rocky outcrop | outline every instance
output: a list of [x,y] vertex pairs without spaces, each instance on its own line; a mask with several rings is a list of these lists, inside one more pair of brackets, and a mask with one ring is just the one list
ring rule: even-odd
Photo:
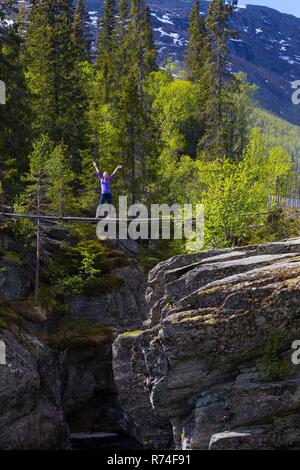
[[[300,448],[300,370],[291,364],[292,342],[300,338],[300,239],[243,248],[211,251],[174,257],[160,264],[150,272],[147,293],[150,311],[144,330],[129,338],[121,334],[114,343],[114,373],[120,399],[126,411],[127,420],[137,424],[141,421],[149,424],[149,429],[142,433],[152,433],[154,418],[172,426],[175,445],[179,449],[291,449]],[[158,432],[156,448],[162,443]]]
[[[102,293],[87,295],[79,294],[65,297],[68,308],[68,314],[61,323],[61,314],[42,307],[34,307],[31,299],[25,298],[32,295],[32,277],[20,259],[17,244],[13,237],[0,231],[0,340],[5,341],[7,358],[6,364],[0,364],[0,449],[65,449],[69,444],[69,432],[104,431],[120,430],[120,413],[112,371],[112,332],[135,328],[145,320],[147,307],[145,299],[146,275],[135,259],[130,259],[126,265],[115,269],[115,280],[121,281],[121,287],[104,289]],[[87,341],[90,334],[94,341],[88,341],[82,344],[76,343],[76,334],[83,335]],[[73,332],[67,327],[82,323],[82,332]],[[68,342],[61,344],[64,334]]]
[[71,296],[67,300],[70,318],[74,320],[86,319],[93,325],[111,326],[118,331],[122,331],[139,327],[146,317],[147,311],[147,305],[145,301],[146,276],[143,270],[137,263],[133,263],[116,271],[117,277],[123,281],[123,285],[112,291],[105,292],[100,295],[89,296],[80,294]]
[[131,435],[146,448],[155,449],[172,449],[174,444],[171,425],[170,421],[161,416],[153,409],[149,399],[149,393],[139,374],[133,371],[131,365],[131,355],[132,347],[139,333],[132,333],[119,336],[119,340],[114,342],[113,349],[113,357],[114,355],[113,368],[115,382],[118,392],[118,399],[120,410],[120,423],[122,427],[127,433]]
[[25,335],[17,338],[12,332],[1,330],[0,339],[6,343],[6,364],[0,365],[0,391],[1,403],[0,426],[0,449],[5,450],[28,450],[65,449],[68,444],[68,429],[62,409],[61,396],[61,373],[55,354],[46,346],[41,343],[35,338]]

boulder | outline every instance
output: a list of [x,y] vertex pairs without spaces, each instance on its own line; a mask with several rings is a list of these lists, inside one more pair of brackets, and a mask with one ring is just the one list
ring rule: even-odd
[[74,320],[87,319],[93,325],[111,326],[118,331],[122,331],[139,327],[146,318],[148,308],[145,300],[146,276],[143,270],[136,264],[119,269],[116,273],[117,277],[123,280],[123,284],[121,287],[100,295],[84,295],[80,294],[74,295],[66,299],[69,309],[70,318]]

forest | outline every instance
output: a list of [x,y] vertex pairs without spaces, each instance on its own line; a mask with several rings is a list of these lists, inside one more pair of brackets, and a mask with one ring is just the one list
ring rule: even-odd
[[[93,216],[99,199],[99,184],[91,162],[97,160],[101,169],[111,171],[120,163],[124,167],[114,182],[114,202],[121,195],[127,195],[130,202],[169,204],[202,203],[205,209],[205,248],[220,248],[279,239],[298,234],[298,217],[270,203],[270,196],[283,196],[297,191],[298,177],[295,171],[300,145],[296,129],[259,109],[255,100],[255,88],[242,73],[232,75],[228,62],[228,41],[238,34],[227,25],[234,11],[231,3],[223,0],[212,0],[206,17],[201,16],[199,0],[195,1],[190,15],[189,32],[190,39],[186,47],[184,68],[179,70],[170,58],[162,67],[158,66],[151,22],[150,9],[143,0],[105,0],[103,15],[99,24],[98,42],[94,45],[87,26],[87,13],[83,0],[73,5],[72,0],[31,0],[30,9],[18,8],[12,0],[0,0],[0,78],[7,87],[6,105],[0,105],[0,177],[1,211],[35,214]],[[21,221],[18,226],[25,238],[33,237],[34,223]],[[170,241],[167,253],[182,252],[182,243]]]

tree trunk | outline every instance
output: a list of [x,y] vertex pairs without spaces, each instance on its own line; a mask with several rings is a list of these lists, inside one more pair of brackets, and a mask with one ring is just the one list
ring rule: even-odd
[[[38,304],[39,302],[39,281],[40,267],[41,245],[41,221],[39,218],[37,221],[36,243],[36,259],[35,280],[35,303]],[[40,180],[38,184],[37,197],[37,211],[39,217],[41,215],[40,198],[40,191],[41,189]]]

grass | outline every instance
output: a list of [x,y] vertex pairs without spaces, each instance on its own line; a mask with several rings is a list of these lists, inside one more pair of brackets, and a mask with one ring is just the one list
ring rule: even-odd
[[141,266],[147,270],[150,270],[154,268],[158,263],[162,261],[162,259],[156,256],[154,256],[150,254],[143,253],[138,256],[138,261]]

